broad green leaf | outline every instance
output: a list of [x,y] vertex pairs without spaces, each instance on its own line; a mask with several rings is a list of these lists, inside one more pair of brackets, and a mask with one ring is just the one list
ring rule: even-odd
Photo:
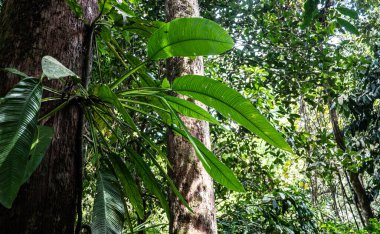
[[124,208],[125,210],[123,199],[117,179],[111,170],[102,166],[98,172],[95,198],[93,207],[93,211],[91,228],[93,234],[121,234],[123,229],[124,215]]
[[78,18],[79,17],[83,16],[83,11],[81,5],[76,1],[78,0],[66,0],[66,1],[70,8],[75,14]]
[[148,57],[154,60],[164,59],[176,56],[196,56],[217,55],[229,50],[233,47],[234,43],[230,36],[228,34],[223,28],[213,21],[201,18],[178,18],[164,25],[153,33],[148,42]]
[[44,126],[38,126],[38,134],[36,138],[33,143],[30,154],[30,158],[28,162],[27,163],[24,178],[24,183],[29,179],[33,172],[34,172],[41,162],[46,152],[49,147],[53,137],[54,131],[53,133],[53,128]]
[[337,23],[343,27],[344,29],[353,34],[358,35],[359,35],[359,32],[357,28],[352,24],[346,20],[338,17],[337,19]]
[[78,76],[73,72],[60,63],[59,61],[54,58],[50,56],[44,56],[42,59],[41,63],[43,72],[48,79],[57,79],[65,77],[74,77],[78,78]]
[[310,25],[314,15],[318,8],[317,8],[319,1],[320,0],[306,0],[306,2],[304,4],[304,9],[303,16],[302,14],[303,20],[301,26],[301,28],[305,28],[309,26]]
[[0,70],[4,70],[5,71],[21,77],[24,78],[33,78],[20,71],[14,68],[2,68],[4,69],[0,69]]
[[176,97],[170,96],[165,95],[164,97],[168,102],[173,109],[179,113],[186,116],[210,122],[210,123],[219,124],[219,122],[214,118],[205,110],[197,105],[189,101],[184,100]]
[[169,205],[167,199],[166,201],[166,197],[162,191],[162,186],[160,186],[156,179],[154,175],[147,164],[145,162],[136,152],[129,148],[127,148],[127,152],[130,157],[131,157],[132,161],[134,164],[138,174],[139,174],[145,185],[147,189],[157,197],[162,207],[166,213],[168,218],[169,218],[170,215],[169,210]]
[[342,14],[347,16],[353,19],[358,19],[358,14],[355,10],[349,9],[345,7],[337,7],[336,9]]
[[121,183],[122,186],[125,194],[137,212],[140,218],[143,219],[144,217],[144,210],[142,198],[138,188],[135,181],[132,176],[124,162],[121,159],[118,155],[111,154],[109,157],[110,160],[114,169],[116,175]]
[[37,129],[37,114],[40,108],[42,93],[42,85],[37,79],[27,78],[20,81],[2,100],[0,107],[0,194],[0,203],[9,209],[17,195],[18,191],[24,180],[25,171],[28,161],[28,157]]
[[185,95],[200,101],[209,106],[214,108],[224,116],[232,119],[264,140],[274,146],[287,151],[292,152],[290,147],[281,135],[252,104],[239,93],[220,82],[202,76],[192,75],[187,75],[178,78],[173,82],[172,89],[178,93]]

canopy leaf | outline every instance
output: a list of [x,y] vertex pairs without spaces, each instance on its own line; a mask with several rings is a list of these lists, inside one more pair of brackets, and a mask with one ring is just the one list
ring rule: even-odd
[[231,49],[234,44],[233,40],[223,28],[213,21],[201,18],[178,18],[164,25],[154,32],[148,42],[148,56],[153,60],[170,58],[176,56],[196,56],[217,55]]

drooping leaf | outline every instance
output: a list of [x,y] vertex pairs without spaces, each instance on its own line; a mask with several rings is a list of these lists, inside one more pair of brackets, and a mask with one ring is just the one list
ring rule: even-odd
[[195,150],[201,162],[205,169],[212,178],[224,186],[230,189],[240,192],[245,192],[244,188],[238,180],[230,169],[217,159],[215,155],[204,146],[204,144],[190,134],[183,122],[170,106],[168,102],[165,100],[166,103],[172,111],[174,116],[178,123],[181,128],[171,125],[167,123],[175,132],[181,135],[187,139],[191,143]]
[[353,19],[358,19],[358,13],[354,10],[344,7],[337,7],[336,9],[342,14],[347,16]]
[[24,178],[24,183],[26,182],[39,165],[41,162],[46,152],[49,147],[53,137],[54,131],[53,133],[53,128],[44,126],[38,126],[37,136],[33,143],[30,154],[30,158],[28,162],[27,163]]
[[303,20],[301,26],[303,29],[309,26],[310,25],[314,15],[318,8],[317,8],[319,1],[320,0],[306,0],[306,1],[304,4],[304,9],[303,16],[302,14]]
[[[198,148],[197,155],[208,174],[216,181],[222,185],[232,190],[239,192],[245,192],[244,188],[234,174],[233,171],[224,164],[201,142],[196,138],[192,136],[187,135],[184,131],[178,128],[173,128],[173,130],[188,139],[191,144],[192,142],[193,146]],[[190,139],[191,136],[191,141]]]
[[97,179],[96,192],[93,209],[92,226],[91,224],[92,233],[97,234],[121,234],[123,229],[124,215],[124,208],[125,210],[123,199],[117,179],[111,170],[102,166],[99,170]]
[[133,178],[126,165],[125,164],[118,155],[112,155],[108,155],[114,169],[116,175],[121,183],[124,192],[135,209],[141,219],[145,218],[144,217],[144,210],[142,198],[138,188],[136,185],[136,183]]
[[199,157],[200,160],[205,169],[213,179],[222,185],[232,190],[240,192],[245,192],[244,188],[234,174],[233,171],[224,164],[209,150],[197,139],[193,137],[193,140],[196,144],[198,148],[202,153]]
[[83,16],[83,11],[81,5],[76,1],[78,0],[66,0],[67,3],[70,8],[75,14],[78,18],[79,17]]
[[165,195],[164,194],[161,187],[155,178],[154,174],[152,172],[149,167],[143,159],[136,152],[129,148],[128,147],[127,152],[128,154],[131,158],[136,168],[137,172],[140,176],[144,183],[147,189],[157,197],[162,207],[166,213],[169,219],[170,214],[169,213],[169,205]]
[[65,77],[74,77],[78,78],[78,76],[73,72],[60,63],[59,61],[54,58],[50,56],[44,56],[41,61],[42,68],[43,72],[48,79],[57,79]]
[[0,191],[0,203],[5,207],[10,208],[24,180],[25,169],[28,161],[28,157],[35,134],[37,130],[37,116],[40,106],[42,94],[42,85],[37,79],[27,78],[20,81],[2,100],[0,104]]
[[174,110],[186,116],[210,122],[210,123],[219,124],[219,122],[214,118],[205,110],[197,105],[191,102],[175,97],[166,95],[164,97],[168,102]]
[[175,194],[182,203],[182,204],[186,206],[190,212],[193,212],[191,208],[188,204],[187,202],[180,193],[172,180],[168,175],[166,172],[157,161],[153,155],[152,157],[152,155],[148,149],[147,148],[148,155],[156,167],[158,168],[162,175],[166,180],[166,181],[170,187],[171,191]]
[[339,18],[337,18],[337,23],[343,27],[344,29],[353,34],[358,35],[359,35],[359,32],[357,28],[352,24],[348,21],[342,18],[337,17]]
[[232,48],[234,44],[233,40],[223,28],[213,21],[201,18],[178,18],[164,25],[153,33],[148,42],[148,56],[153,60],[169,58],[175,56],[198,56],[215,55],[220,54]]
[[185,95],[200,101],[209,106],[214,108],[224,116],[232,119],[258,136],[270,144],[281,149],[291,152],[292,150],[281,135],[252,104],[236,91],[217,81],[202,76],[192,75],[187,75],[175,79],[171,88],[178,93]]
[[14,68],[2,68],[4,69],[0,69],[0,70],[4,70],[5,71],[21,77],[24,78],[33,78],[24,73]]

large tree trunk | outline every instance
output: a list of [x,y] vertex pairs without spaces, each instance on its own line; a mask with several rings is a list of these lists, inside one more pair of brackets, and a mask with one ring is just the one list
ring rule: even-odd
[[[171,214],[170,227],[170,233],[217,233],[214,203],[213,181],[204,169],[193,148],[184,138],[176,135],[172,132],[169,132],[168,141],[168,149],[169,159],[172,165],[173,170],[169,170],[169,174],[181,193],[188,202],[194,213],[189,212],[186,207],[181,204],[174,194],[170,194],[170,210]],[[169,60],[167,66],[168,72],[168,76],[171,81],[177,77],[187,74],[196,74],[203,75],[203,62],[202,58],[191,59],[189,58],[174,58]],[[182,17],[199,17],[199,8],[197,0],[166,0],[167,21]],[[185,117],[181,118],[192,134],[210,148],[209,127],[208,123]],[[200,103],[195,102],[204,108],[206,107]]]
[[[23,185],[11,209],[7,209],[0,206],[0,232],[16,234],[35,233],[41,234],[46,233],[73,233],[75,221],[78,189],[81,185],[80,171],[81,153],[81,139],[82,117],[80,108],[78,104],[72,103],[42,124],[54,127],[55,134],[51,145],[42,163],[27,183]],[[0,67],[14,67],[32,76],[41,76],[41,58],[45,55],[50,55],[56,58],[69,68],[81,76],[86,74],[85,69],[87,62],[88,56],[85,56],[89,40],[87,30],[83,22],[74,16],[64,0],[6,0],[0,16]],[[84,9],[84,17],[90,22],[97,16],[97,0],[78,0]],[[0,97],[10,90],[17,81],[15,77],[1,73],[0,78]],[[70,91],[70,84],[64,85],[56,81],[45,82],[53,89]],[[43,103],[41,114],[46,113],[63,101]]]
[[[371,201],[368,195],[367,194],[365,189],[359,178],[359,174],[354,172],[348,171],[349,179],[350,183],[352,184],[352,188],[359,202],[359,205],[363,213],[365,224],[365,225],[369,225],[369,219],[374,218],[374,215],[371,206]],[[343,135],[339,127],[338,122],[338,118],[335,109],[331,109],[330,112],[330,120],[332,124],[334,134],[336,142],[338,146],[341,150],[346,151],[346,147],[344,142]]]

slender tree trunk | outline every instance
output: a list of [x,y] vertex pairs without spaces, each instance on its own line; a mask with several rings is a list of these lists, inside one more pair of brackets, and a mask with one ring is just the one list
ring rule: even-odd
[[[81,136],[82,122],[81,107],[74,102],[41,124],[52,126],[55,134],[51,145],[41,164],[27,183],[23,185],[11,209],[0,207],[0,232],[16,234],[36,233],[41,234],[73,233],[75,221],[78,190],[81,186],[80,168],[81,156]],[[33,76],[41,76],[41,58],[45,55],[50,55],[56,58],[80,76],[87,77],[89,64],[88,59],[92,56],[86,56],[90,41],[86,28],[83,22],[74,16],[64,0],[6,0],[0,16],[0,67],[13,67]],[[97,16],[97,0],[78,0],[84,9],[84,16],[89,22]],[[17,81],[16,77],[1,73],[0,78],[0,97],[10,90]],[[65,90],[69,93],[72,88],[70,83],[62,84],[57,81],[48,81],[47,85],[57,90]],[[46,113],[63,101],[43,103],[41,114]],[[44,93],[45,96],[50,94]]]
[[341,221],[341,219],[339,211],[338,203],[336,197],[336,185],[332,183],[329,185],[332,198],[333,203],[332,204],[333,208],[336,218],[338,218],[339,221]]
[[[174,194],[170,194],[170,210],[171,214],[170,227],[170,233],[189,233],[193,234],[200,233],[217,233],[214,203],[213,181],[204,169],[195,152],[192,146],[183,138],[174,134],[173,132],[169,132],[168,139],[168,149],[169,159],[171,162],[173,170],[168,171],[171,177],[181,193],[188,202],[194,213],[189,212],[186,207],[181,204]],[[167,66],[168,76],[171,81],[177,77],[187,74],[196,74],[203,75],[203,62],[202,58],[191,59],[189,58],[174,58],[169,60]],[[199,17],[199,8],[197,0],[166,0],[167,21],[182,17]],[[185,117],[181,117],[183,121],[190,130],[191,134],[199,139],[210,149],[209,127],[208,123]],[[200,103],[196,102],[200,106],[204,108],[206,107]]]
[[[348,171],[349,179],[350,182],[359,202],[359,205],[363,213],[365,224],[368,225],[369,223],[369,219],[374,218],[374,215],[370,204],[371,204],[370,198],[368,196],[364,187],[359,178],[359,174],[354,172]],[[330,120],[332,124],[334,134],[338,147],[344,151],[346,150],[346,147],[344,142],[343,135],[339,127],[338,122],[338,118],[335,109],[331,109],[330,112]]]

